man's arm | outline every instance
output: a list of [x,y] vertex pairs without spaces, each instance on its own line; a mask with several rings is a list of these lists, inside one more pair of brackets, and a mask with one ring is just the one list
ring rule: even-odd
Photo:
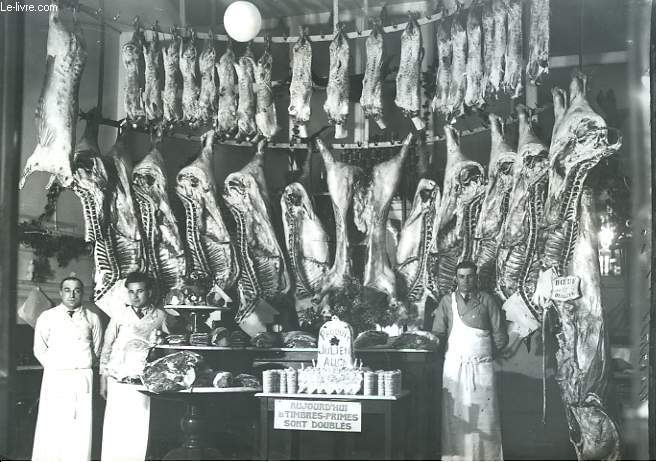
[[108,374],[107,367],[109,363],[114,343],[118,334],[119,326],[113,317],[109,323],[105,331],[104,338],[104,342],[102,342],[102,349],[100,355],[100,374],[105,376]]
[[441,300],[434,312],[434,317],[432,331],[435,335],[439,337],[441,341],[445,341],[448,337],[450,325],[450,320],[448,314],[450,307],[450,295],[445,295]]
[[38,317],[35,326],[33,350],[34,355],[44,368],[48,366],[48,342],[50,331],[48,324],[44,319],[43,313],[42,315]]
[[490,327],[495,346],[497,352],[502,351],[508,343],[508,336],[504,317],[501,309],[495,299],[487,293],[486,296],[486,305],[488,310],[488,314],[490,322]]
[[99,316],[94,314],[92,317],[92,321],[91,325],[92,329],[92,335],[94,358],[94,362],[98,361],[101,354],[101,350],[103,346],[103,333],[102,324]]

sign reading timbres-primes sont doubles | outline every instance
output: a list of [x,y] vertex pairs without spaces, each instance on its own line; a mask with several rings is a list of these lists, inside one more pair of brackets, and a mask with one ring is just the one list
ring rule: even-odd
[[274,429],[317,431],[361,432],[361,422],[362,418],[361,403],[340,401],[297,400],[277,399],[274,406]]

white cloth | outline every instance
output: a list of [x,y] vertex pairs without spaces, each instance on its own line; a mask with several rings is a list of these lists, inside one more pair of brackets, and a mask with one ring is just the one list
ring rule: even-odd
[[92,425],[92,395],[93,373],[91,368],[96,361],[102,342],[102,328],[100,320],[97,315],[81,307],[75,311],[72,317],[68,315],[67,309],[63,304],[42,313],[37,320],[35,328],[34,354],[44,367],[32,458],[34,460],[61,461],[88,461],[91,457]]
[[503,460],[499,412],[495,386],[492,339],[489,331],[470,327],[461,320],[456,303],[455,293],[453,293],[451,306],[453,323],[444,360],[442,394],[442,460]]
[[147,447],[150,415],[150,398],[136,390],[133,385],[117,382],[127,377],[139,377],[145,364],[149,346],[157,329],[166,330],[166,314],[163,310],[150,306],[143,309],[143,317],[139,318],[131,306],[126,306],[111,319],[106,331],[101,361],[101,374],[108,376],[107,400],[104,420],[101,459],[105,461],[114,460],[145,460]]
[[138,391],[136,385],[120,383],[110,377],[108,378],[107,401],[104,421],[101,460],[106,461],[141,461],[145,460],[148,442],[150,413],[150,398]]

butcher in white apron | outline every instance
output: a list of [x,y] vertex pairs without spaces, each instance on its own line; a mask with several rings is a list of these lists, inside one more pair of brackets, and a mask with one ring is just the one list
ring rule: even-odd
[[105,395],[107,400],[104,421],[101,460],[145,460],[148,442],[150,414],[150,398],[137,390],[136,383],[145,365],[149,349],[154,342],[155,332],[160,329],[165,330],[166,312],[153,306],[150,301],[152,294],[149,277],[141,273],[130,273],[126,279],[125,285],[130,303],[111,319],[106,331],[100,366],[101,380],[101,394]]
[[82,307],[83,283],[78,278],[65,278],[60,285],[61,304],[42,313],[36,321],[34,340],[34,355],[44,367],[32,458],[33,460],[60,461],[87,461],[91,459],[92,425],[92,393],[93,375],[92,368],[97,361],[102,345],[102,325],[98,315]]
[[495,353],[503,349],[508,341],[506,330],[499,306],[489,294],[476,291],[476,265],[471,262],[461,262],[456,269],[457,289],[443,298],[435,312],[433,330],[440,338],[448,337],[443,369],[441,438],[442,444],[442,460],[503,460],[499,409],[495,383],[494,362]]

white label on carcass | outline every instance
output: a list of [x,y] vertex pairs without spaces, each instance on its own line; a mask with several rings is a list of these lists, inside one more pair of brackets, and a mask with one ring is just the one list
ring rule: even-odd
[[568,276],[566,277],[558,277],[554,279],[552,289],[552,300],[557,301],[568,301],[578,299],[580,296],[580,278],[576,276]]

